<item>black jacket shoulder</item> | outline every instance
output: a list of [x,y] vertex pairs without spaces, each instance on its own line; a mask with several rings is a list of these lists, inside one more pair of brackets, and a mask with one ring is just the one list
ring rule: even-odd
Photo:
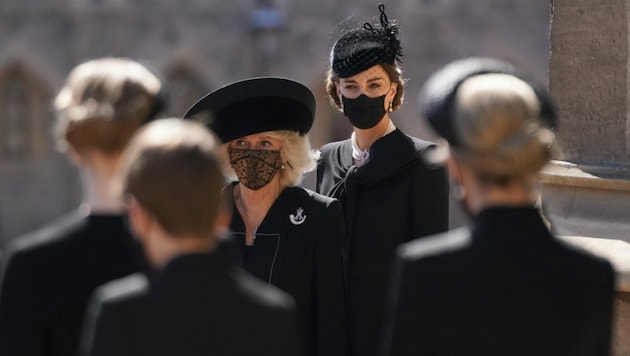
[[423,258],[440,255],[447,253],[461,250],[469,246],[472,241],[470,229],[466,227],[460,227],[460,228],[434,235],[416,239],[400,245],[397,252],[398,257],[402,260],[411,262]]
[[74,235],[86,224],[86,216],[78,213],[70,213],[50,222],[40,228],[26,234],[14,238],[9,245],[7,255],[21,254],[26,253],[35,253],[49,249],[65,241],[71,240]]
[[327,206],[337,203],[337,199],[330,197],[324,195],[308,189],[304,188],[298,187],[301,191],[302,190],[306,197],[311,200],[316,204]]

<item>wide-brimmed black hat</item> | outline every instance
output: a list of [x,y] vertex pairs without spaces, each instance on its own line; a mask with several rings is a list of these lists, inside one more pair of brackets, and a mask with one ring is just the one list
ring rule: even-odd
[[430,76],[420,92],[419,99],[420,110],[424,118],[435,131],[439,135],[448,141],[451,146],[460,146],[460,140],[453,126],[453,114],[456,95],[460,86],[466,79],[478,75],[494,73],[512,75],[529,84],[534,91],[540,103],[540,112],[539,116],[541,123],[552,129],[556,126],[556,112],[554,103],[547,89],[542,85],[520,71],[511,64],[498,59],[486,57],[472,57],[454,61],[443,67]]
[[185,113],[184,118],[191,118],[200,117],[213,132],[218,136],[220,140],[226,143],[240,137],[267,131],[284,130],[296,131],[301,135],[307,134],[313,123],[316,107],[316,100],[311,90],[304,85],[296,81],[284,78],[272,77],[259,77],[239,81],[225,86],[208,94],[199,100]]
[[340,78],[347,78],[359,73],[375,65],[384,63],[393,65],[401,61],[402,53],[399,37],[399,28],[395,21],[390,22],[385,14],[384,5],[380,3],[379,7],[380,15],[379,20],[380,24],[365,23],[359,27],[346,29],[345,33],[341,34],[333,46],[330,55],[330,63],[334,76]]

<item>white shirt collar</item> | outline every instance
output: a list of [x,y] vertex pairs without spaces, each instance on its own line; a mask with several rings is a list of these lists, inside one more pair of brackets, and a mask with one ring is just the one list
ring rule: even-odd
[[[369,161],[370,153],[369,148],[365,150],[360,149],[356,140],[354,131],[351,135],[352,151],[352,156],[354,164],[358,167],[362,166]],[[390,119],[388,127],[383,136],[383,137],[387,135],[396,130],[396,127]]]

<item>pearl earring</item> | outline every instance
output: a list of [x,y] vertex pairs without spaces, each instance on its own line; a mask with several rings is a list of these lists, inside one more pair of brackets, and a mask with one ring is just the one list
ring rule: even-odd
[[393,112],[393,101],[394,100],[390,101],[389,105],[389,109],[388,110],[390,113]]

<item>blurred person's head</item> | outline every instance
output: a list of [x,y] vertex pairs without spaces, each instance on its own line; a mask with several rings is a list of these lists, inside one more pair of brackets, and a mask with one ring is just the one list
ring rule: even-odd
[[474,213],[485,205],[494,204],[517,205],[535,201],[534,183],[538,174],[551,158],[552,131],[555,115],[550,96],[543,88],[521,74],[508,63],[486,58],[474,58],[451,63],[435,73],[428,81],[423,90],[421,98],[425,117],[430,125],[447,142],[450,154],[447,166],[452,178],[457,184],[452,189],[462,189],[465,206]]
[[184,244],[210,249],[218,232],[226,227],[230,219],[225,217],[229,210],[221,192],[224,182],[217,154],[218,142],[212,134],[200,123],[177,119],[160,119],[146,125],[133,138],[124,154],[120,172],[121,182],[120,190],[127,202],[133,231],[142,241],[150,261],[156,264],[163,262],[161,247],[170,245],[177,246]]
[[97,152],[109,156],[119,155],[124,149],[131,137],[141,125],[151,120],[160,110],[162,105],[161,84],[158,78],[140,63],[125,58],[102,58],[85,62],[74,68],[68,76],[65,84],[56,97],[54,104],[57,114],[56,130],[58,146],[63,150],[69,149],[80,156],[90,152]]
[[366,23],[360,26],[354,26],[344,29],[335,42],[331,50],[329,67],[326,77],[326,86],[329,97],[334,107],[342,111],[355,128],[368,129],[375,126],[390,112],[396,111],[402,103],[404,94],[404,81],[400,65],[402,54],[402,50],[399,38],[399,28],[395,21],[390,22],[384,11],[384,5],[379,5],[380,15],[378,23]]
[[224,144],[219,151],[225,176],[230,180],[237,181],[247,188],[253,190],[259,190],[274,181],[281,187],[294,186],[300,183],[304,173],[312,170],[315,166],[316,153],[311,148],[310,142],[307,134],[311,127],[314,119],[316,102],[313,94],[307,87],[295,81],[282,78],[265,77],[249,79],[232,83],[205,96],[190,108],[184,117],[202,119]]

